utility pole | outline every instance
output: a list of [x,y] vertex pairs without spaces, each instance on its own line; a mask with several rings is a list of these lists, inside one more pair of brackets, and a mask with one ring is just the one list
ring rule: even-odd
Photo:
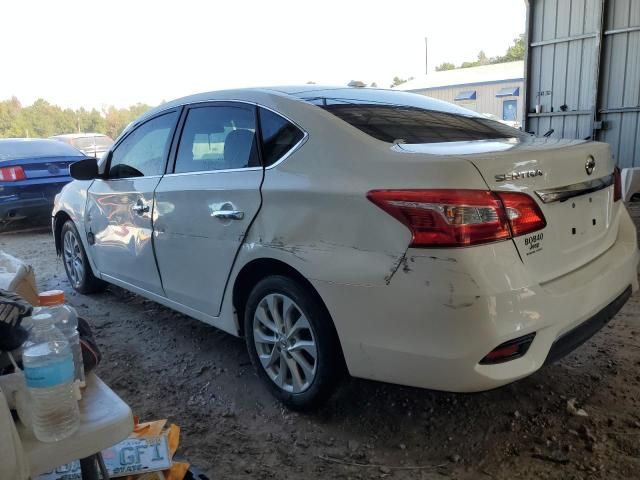
[[424,38],[425,42],[425,74],[428,74],[428,38],[426,37]]

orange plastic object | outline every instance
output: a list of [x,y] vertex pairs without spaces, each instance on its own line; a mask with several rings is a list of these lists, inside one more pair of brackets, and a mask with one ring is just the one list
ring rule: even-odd
[[63,290],[51,290],[49,291],[41,292],[38,296],[40,306],[52,306],[64,304],[65,299]]

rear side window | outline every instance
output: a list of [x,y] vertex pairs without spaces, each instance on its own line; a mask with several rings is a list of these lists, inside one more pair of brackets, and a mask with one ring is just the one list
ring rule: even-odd
[[520,131],[498,122],[482,117],[468,116],[447,112],[395,105],[349,104],[320,104],[319,106],[367,134],[379,140],[390,143],[401,143],[416,144],[496,139],[517,137],[521,138],[527,136]]
[[272,165],[280,159],[296,145],[301,141],[304,135],[300,129],[281,116],[267,109],[261,108],[259,110],[263,150],[263,158],[265,166]]
[[179,144],[175,168],[175,173],[180,173],[236,169],[256,167],[260,166],[255,135],[255,109],[242,106],[204,106],[202,107],[192,107],[188,112]]

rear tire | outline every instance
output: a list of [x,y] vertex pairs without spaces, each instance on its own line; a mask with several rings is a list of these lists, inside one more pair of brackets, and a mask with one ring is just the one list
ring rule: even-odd
[[102,291],[106,288],[107,284],[103,281],[94,276],[85,251],[80,235],[72,220],[67,220],[62,228],[61,233],[62,257],[67,277],[72,287],[80,293],[85,294],[94,293]]
[[254,287],[247,301],[244,320],[246,345],[252,362],[260,378],[276,398],[292,410],[312,410],[323,404],[335,391],[345,371],[344,363],[338,338],[329,314],[317,295],[299,282],[285,276],[278,275],[265,278]]

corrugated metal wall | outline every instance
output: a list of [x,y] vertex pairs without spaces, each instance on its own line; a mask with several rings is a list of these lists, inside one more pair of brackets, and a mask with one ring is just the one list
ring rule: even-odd
[[601,84],[599,100],[599,117],[604,123],[604,127],[596,138],[610,143],[620,167],[640,167],[640,0],[609,0],[605,16],[606,26],[604,36]]
[[554,128],[553,136],[571,138],[593,138],[610,143],[618,164],[623,167],[640,166],[640,0],[528,0],[528,48],[526,66],[526,102],[527,117],[525,129],[540,135]]
[[[439,99],[473,110],[480,113],[489,113],[502,118],[504,100],[517,100],[517,121],[522,122],[523,103],[522,98],[524,87],[524,81],[511,81],[473,84],[462,85],[447,87],[439,87],[413,91],[413,92]],[[466,101],[455,101],[455,98],[461,91],[476,90],[476,100]],[[497,97],[498,92],[503,88],[519,87],[520,96],[513,96]]]

